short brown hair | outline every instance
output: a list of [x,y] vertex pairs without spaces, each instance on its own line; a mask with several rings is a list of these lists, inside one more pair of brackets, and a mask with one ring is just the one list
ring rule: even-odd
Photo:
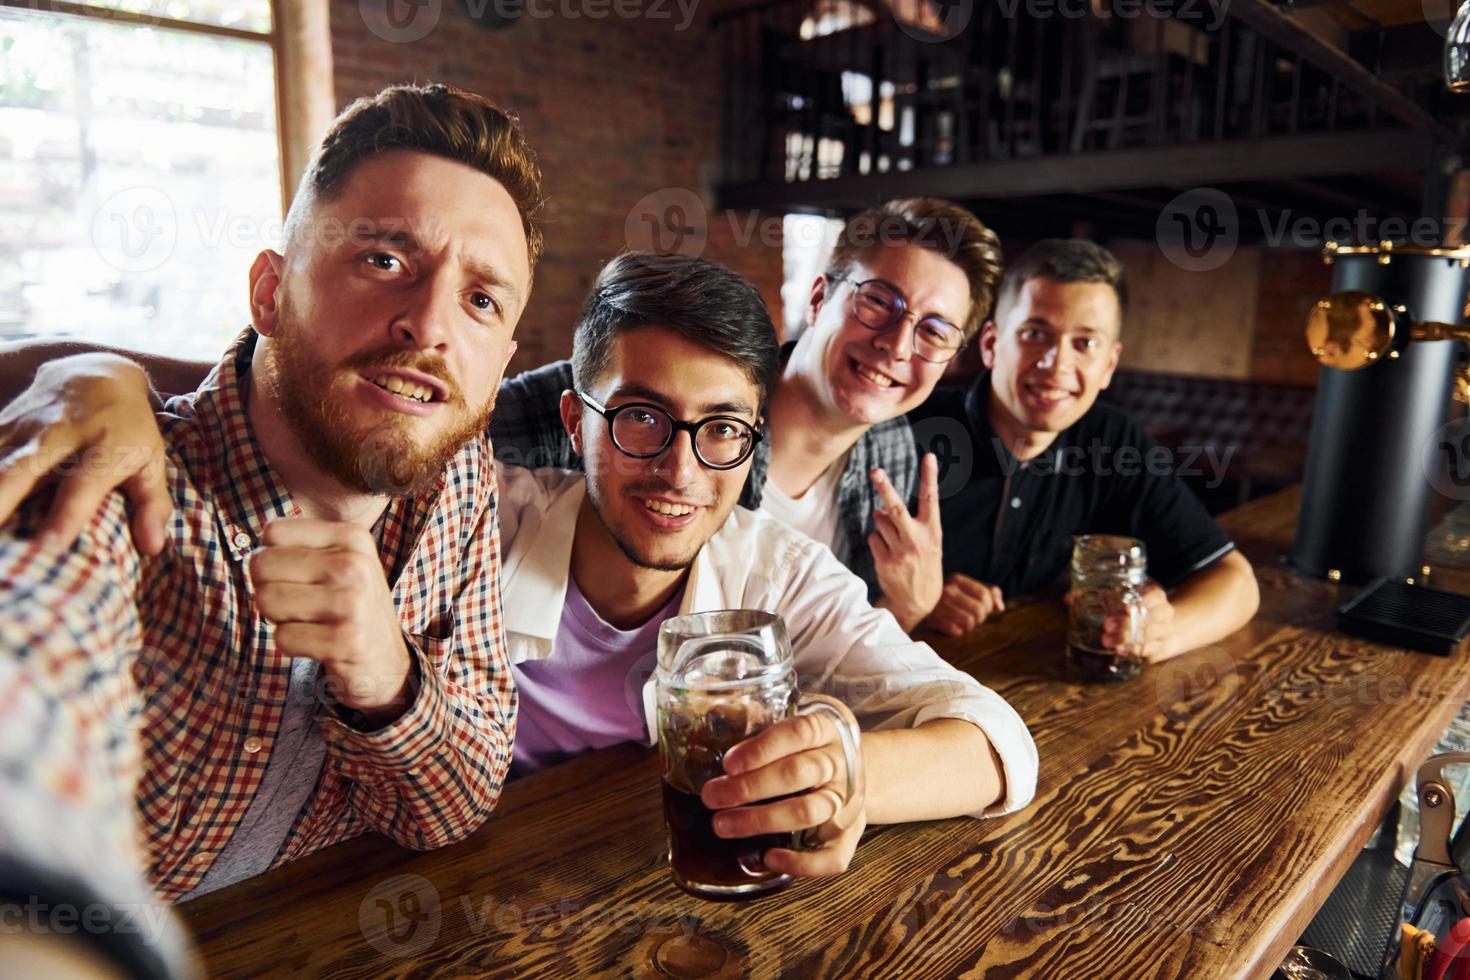
[[1003,267],[1002,253],[999,238],[970,211],[950,201],[932,198],[895,199],[862,212],[846,222],[838,236],[826,272],[827,279],[839,279],[849,274],[853,265],[870,257],[882,246],[916,245],[938,253],[956,264],[966,275],[969,285],[971,306],[962,328],[966,340],[976,333],[981,322],[989,317]]
[[[498,181],[510,195],[522,219],[530,267],[533,272],[544,243],[537,216],[542,205],[541,174],[517,119],[481,96],[441,84],[390,86],[373,96],[356,99],[333,121],[303,175],[297,196],[304,206],[313,198],[328,199],[340,191],[352,169],[369,157],[393,150],[406,149],[442,157],[470,166]],[[293,203],[292,215],[299,213]]]
[[1106,284],[1114,290],[1121,314],[1126,312],[1128,301],[1128,288],[1124,267],[1109,250],[1094,242],[1082,239],[1044,239],[1027,248],[1007,269],[998,296],[998,302],[1010,302],[1031,279],[1043,278],[1061,283],[1093,282]]

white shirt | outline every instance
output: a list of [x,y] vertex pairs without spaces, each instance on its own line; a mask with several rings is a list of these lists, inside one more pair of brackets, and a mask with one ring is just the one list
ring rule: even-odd
[[[1021,717],[996,693],[944,661],[926,644],[911,640],[889,613],[868,604],[865,584],[836,559],[829,550],[764,513],[737,507],[696,556],[687,579],[679,614],[734,608],[761,609],[784,617],[802,690],[831,695],[847,704],[864,730],[913,728],[935,718],[963,718],[982,729],[1000,757],[1005,774],[1006,798],[977,816],[997,815],[1023,808],[1034,797],[1038,766],[1036,746]],[[583,474],[557,470],[527,470],[496,463],[501,536],[503,617],[510,660],[516,663],[553,656],[567,588],[576,518],[586,491]],[[656,743],[653,679],[643,689],[648,745]]]
[[847,455],[845,454],[823,472],[804,494],[797,498],[790,497],[772,480],[768,478],[762,495],[760,508],[788,526],[829,547],[840,560],[845,560],[846,538],[841,532],[837,499],[837,485],[847,465]]

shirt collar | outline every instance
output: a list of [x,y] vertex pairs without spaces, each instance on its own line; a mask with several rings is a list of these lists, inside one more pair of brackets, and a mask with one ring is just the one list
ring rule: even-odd
[[[683,600],[679,611],[680,615],[730,608],[732,604],[726,596],[719,570],[711,566],[709,541],[697,553],[690,567]],[[731,520],[727,517],[726,524],[716,531],[711,540],[722,533]]]
[[256,439],[247,412],[245,386],[250,384],[250,368],[258,336],[253,328],[246,328],[231,344],[223,357],[194,392],[169,401],[164,410],[172,415],[195,415],[205,435],[211,485],[217,502],[224,543],[236,560],[242,560],[257,547],[266,525],[275,518],[303,514],[269,464]]
[[[586,494],[585,478],[577,477],[555,496],[539,517],[539,526],[525,545],[517,544],[505,566],[503,586],[505,629],[510,632],[552,641],[558,632],[571,575],[570,562],[579,511]],[[691,564],[678,614],[725,609],[730,605],[717,567],[713,565],[708,541]],[[714,537],[725,532],[723,526]]]
[[579,510],[585,495],[585,479],[571,480],[540,516],[540,523],[531,540],[524,548],[517,546],[518,560],[506,564],[502,586],[505,629],[509,632],[537,637],[548,641],[554,639],[560,623],[570,576],[570,560]]

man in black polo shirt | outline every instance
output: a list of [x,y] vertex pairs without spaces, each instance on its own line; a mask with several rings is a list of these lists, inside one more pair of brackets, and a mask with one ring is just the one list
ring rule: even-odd
[[1260,597],[1251,567],[1201,503],[1174,473],[1172,455],[1117,409],[1095,402],[1110,382],[1122,349],[1119,336],[1127,295],[1122,267],[1107,249],[1082,240],[1048,240],[1033,246],[1008,268],[998,294],[994,318],[983,326],[980,342],[985,371],[970,386],[942,389],[910,416],[922,443],[941,458],[941,511],[946,582],[941,601],[923,624],[951,636],[970,630],[1003,608],[1004,596],[1034,592],[1062,578],[1068,569],[1073,534],[1114,533],[1140,538],[1146,543],[1151,581],[1144,597],[1149,608],[1144,658],[1156,662],[1212,642],[1236,630],[1254,614]]

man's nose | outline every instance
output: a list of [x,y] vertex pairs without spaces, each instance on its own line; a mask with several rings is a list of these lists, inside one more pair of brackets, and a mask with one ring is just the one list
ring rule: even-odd
[[453,287],[439,277],[429,277],[422,282],[409,298],[408,305],[392,324],[393,339],[404,346],[420,350],[434,349],[442,353],[447,349],[450,336],[450,325],[457,314],[458,297]]
[[1037,363],[1039,369],[1060,373],[1065,372],[1071,365],[1070,349],[1063,340],[1057,339],[1045,352],[1042,357]]
[[[906,310],[895,323],[877,332],[874,341],[874,345],[888,354],[893,360],[901,362],[907,361],[912,355],[915,336],[919,317],[917,311]],[[909,321],[912,316],[914,325],[911,331]]]
[[694,451],[693,433],[685,431],[676,431],[670,444],[656,460],[655,471],[664,476],[671,485],[677,487],[687,486],[694,482],[702,467]]

